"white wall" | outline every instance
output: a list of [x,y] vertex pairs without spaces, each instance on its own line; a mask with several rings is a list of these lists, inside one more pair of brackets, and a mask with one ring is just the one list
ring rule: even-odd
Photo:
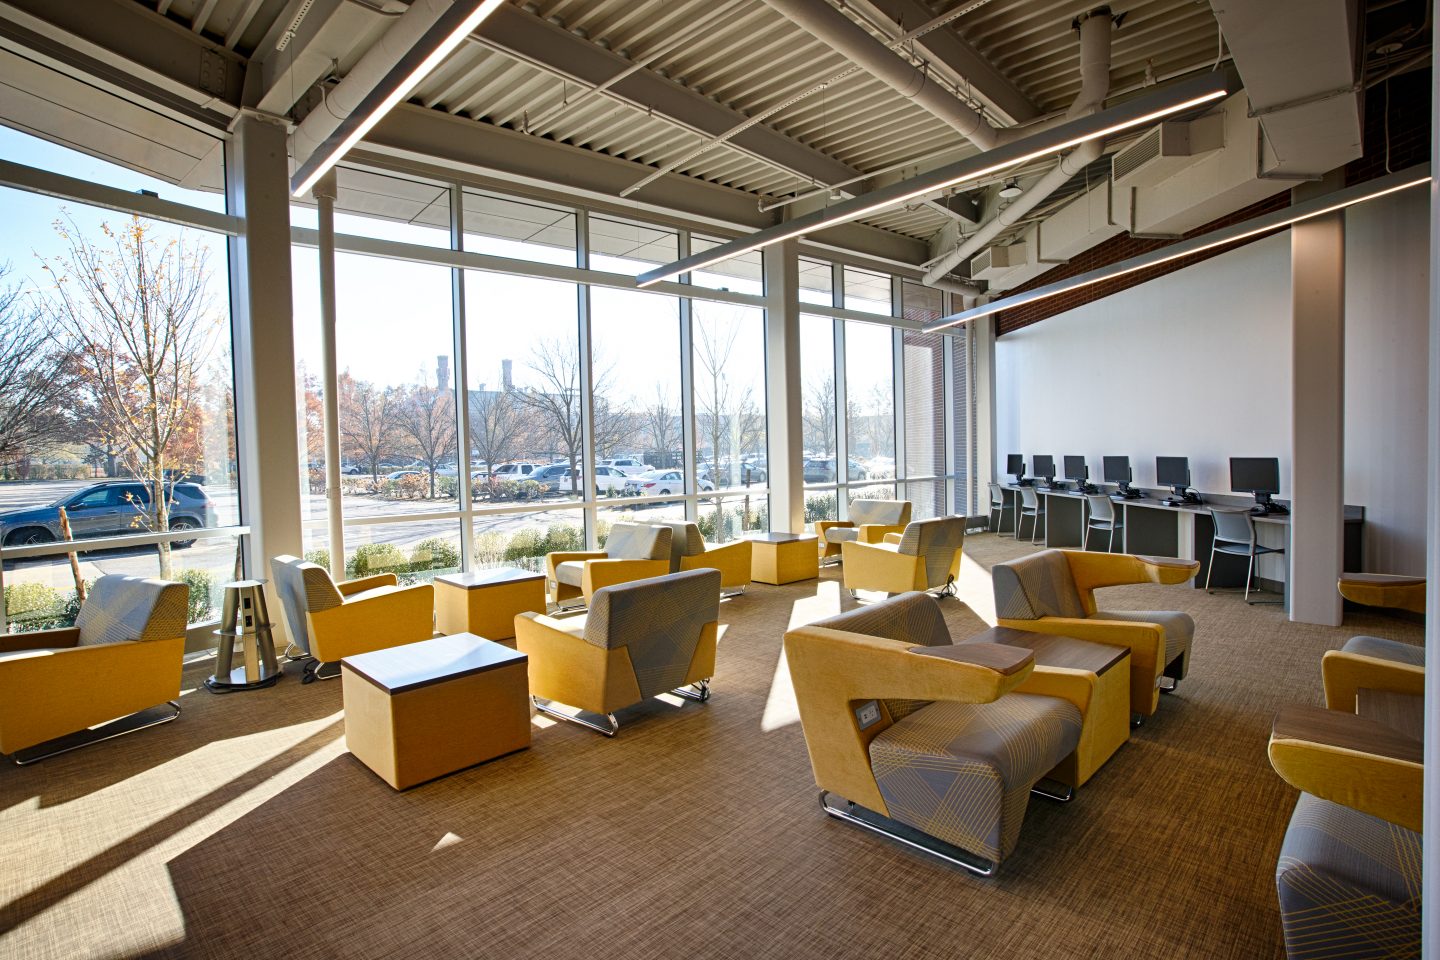
[[[1097,483],[1103,455],[1129,455],[1137,484],[1155,487],[1154,458],[1158,455],[1189,456],[1194,487],[1210,493],[1229,493],[1228,459],[1232,456],[1276,456],[1280,459],[1282,498],[1290,495],[1291,363],[1290,239],[1287,231],[996,339],[996,476],[1003,476],[1006,453],[1021,452],[1029,468],[1033,454],[1084,454]],[[1346,503],[1366,506],[1365,568],[1377,572],[1413,572],[1425,569],[1424,517],[1435,479],[1425,475],[1428,296],[1428,206],[1421,191],[1410,191],[1353,208],[1347,212],[1346,271]]]
[[1277,456],[1280,460],[1282,495],[1290,489],[1290,241],[1287,233],[1257,242],[996,339],[997,474],[1004,474],[1006,453],[1024,453],[1028,470],[1033,454],[1053,454],[1059,468],[1063,454],[1085,455],[1093,481],[1100,480],[1103,455],[1128,455],[1137,485],[1155,487],[1155,456],[1188,456],[1193,486],[1202,491],[1228,493],[1230,456]]
[[1425,194],[1417,189],[1351,208],[1346,223],[1346,443],[1345,500],[1366,507],[1364,556],[1367,570],[1421,575],[1426,563],[1425,508],[1435,497],[1433,486],[1440,479],[1426,475],[1427,413],[1426,407],[1429,294],[1429,212]]

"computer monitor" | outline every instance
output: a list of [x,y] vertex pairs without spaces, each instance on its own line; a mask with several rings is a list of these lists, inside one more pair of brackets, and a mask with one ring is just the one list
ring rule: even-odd
[[1053,457],[1049,455],[1033,455],[1032,460],[1032,465],[1035,476],[1045,478],[1047,486],[1053,486],[1053,482],[1056,475],[1056,471]]
[[1064,475],[1067,480],[1086,482],[1089,478],[1088,467],[1083,456],[1067,455],[1063,457]]
[[1014,477],[1017,482],[1023,479],[1025,474],[1024,460],[1022,455],[1013,453],[1007,455],[1007,467],[1006,472]]
[[1119,484],[1122,489],[1128,486],[1133,477],[1128,456],[1104,456],[1102,460],[1103,468],[1103,482]]
[[1268,513],[1276,510],[1278,506],[1271,501],[1271,495],[1280,493],[1278,458],[1231,457],[1230,461],[1231,489],[1235,492],[1249,492],[1254,495],[1258,511]]
[[1188,492],[1190,481],[1190,474],[1187,457],[1173,457],[1157,456],[1156,461],[1157,484],[1172,488],[1172,501],[1161,501],[1166,503],[1177,502],[1197,502],[1197,498]]

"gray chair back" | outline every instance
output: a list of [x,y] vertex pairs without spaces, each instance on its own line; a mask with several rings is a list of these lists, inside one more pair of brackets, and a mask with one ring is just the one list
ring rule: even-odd
[[613,524],[604,548],[608,558],[615,559],[670,560],[672,528],[662,525],[621,522]]
[[339,606],[343,603],[343,597],[324,567],[289,555],[282,555],[271,559],[272,577],[292,642],[308,656],[311,645],[306,612],[317,612]]
[[669,527],[671,531],[670,556],[670,572],[675,573],[680,571],[681,564],[683,557],[700,555],[705,552],[705,542],[697,524],[692,522],[673,521],[660,523],[655,525]]
[[1049,617],[1083,618],[1087,616],[1067,560],[1061,550],[1047,549],[1015,561],[997,564],[992,568],[992,580],[997,618],[1025,620]]
[[998,483],[992,482],[988,484],[990,495],[990,500],[992,507],[1002,507],[1004,503],[1002,488]]
[[718,622],[721,573],[716,569],[700,569],[600,588],[591,599],[583,634],[585,641],[604,649],[627,648],[642,697],[646,698],[683,686],[705,623]]
[[1038,496],[1033,486],[1019,487],[1022,500],[1022,506],[1027,509],[1038,509]]
[[956,551],[962,549],[965,533],[966,519],[958,516],[946,516],[911,522],[904,531],[898,549],[899,554],[924,557],[927,586],[943,585],[947,582]]
[[85,646],[172,638],[185,635],[188,617],[188,586],[183,583],[118,575],[104,575],[91,585],[75,622],[79,632],[78,645]]
[[[938,602],[933,597],[921,592],[908,592],[883,601],[814,622],[811,626],[882,638],[914,646],[945,646],[953,642]],[[927,705],[929,700],[884,700],[892,720],[897,720]]]
[[1211,513],[1214,526],[1214,539],[1221,541],[1252,545],[1255,541],[1255,533],[1252,515],[1246,510],[1222,510],[1211,508]]
[[1105,494],[1090,494],[1086,496],[1091,519],[1093,520],[1113,523],[1115,518],[1114,505],[1109,496]]
[[848,513],[849,520],[857,526],[866,524],[903,525],[909,522],[912,504],[908,501],[858,499],[850,502]]

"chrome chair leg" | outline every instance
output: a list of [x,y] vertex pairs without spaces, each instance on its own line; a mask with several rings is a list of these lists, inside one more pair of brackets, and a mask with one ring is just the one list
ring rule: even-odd
[[[1073,799],[1075,790],[1073,786],[1067,785],[1048,778],[1042,778],[1031,787],[1031,793],[1061,803],[1068,803]],[[1055,787],[1047,786],[1051,784]]]
[[334,662],[335,672],[323,675],[320,670],[329,664],[317,660],[312,657],[305,663],[301,680],[301,684],[308,684],[318,680],[332,680],[338,678],[341,674],[341,668],[338,662]]
[[1205,589],[1207,594],[1211,593],[1210,585],[1216,551],[1215,543],[1212,538],[1212,548],[1207,569],[1207,575],[1205,585]]
[[829,791],[821,790],[819,797],[820,805],[827,815],[870,831],[984,877],[992,876],[996,868],[995,863],[899,823],[842,798],[844,807],[831,805]]
[[[19,766],[25,766],[79,749],[117,738],[146,729],[174,721],[180,716],[181,708],[177,701],[167,701],[162,706],[169,706],[172,712],[157,719],[102,736],[94,737],[60,749],[33,755],[26,755],[26,751],[19,751],[11,755],[12,762]],[[109,722],[116,723],[137,715],[132,714],[118,719]]]
[[[590,720],[584,713],[573,715],[557,709],[551,705],[552,701],[532,696],[532,701],[538,711],[556,719],[576,724],[598,732],[608,737],[614,737],[618,729],[618,721],[613,714],[604,714],[603,719],[608,722],[608,726],[602,726],[599,722]],[[590,714],[595,717],[599,714]]]
[[707,702],[710,697],[710,679],[706,678],[689,685],[676,689],[672,692],[682,697],[698,702]]

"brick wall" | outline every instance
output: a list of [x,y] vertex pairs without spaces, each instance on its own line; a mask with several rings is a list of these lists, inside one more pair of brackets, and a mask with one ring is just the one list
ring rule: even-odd
[[[997,313],[996,334],[1002,335],[1206,260],[1274,233],[1270,232],[1068,292],[1035,303]],[[1389,81],[1389,139],[1390,169],[1397,170],[1428,160],[1430,139],[1430,69],[1418,70]],[[1027,291],[1171,245],[1176,240],[1135,238],[1125,234],[1098,245],[1008,293]],[[1364,155],[1346,166],[1346,185],[1362,182],[1386,174],[1386,91],[1384,83],[1367,91],[1364,119]],[[1290,190],[1281,190],[1276,195],[1206,224],[1184,235],[1181,239],[1199,235],[1290,206]]]

